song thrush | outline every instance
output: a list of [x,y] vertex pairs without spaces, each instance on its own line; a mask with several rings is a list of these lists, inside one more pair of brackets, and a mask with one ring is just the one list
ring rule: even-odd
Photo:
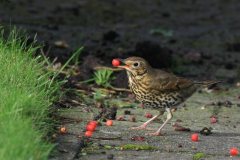
[[140,101],[144,105],[149,108],[155,109],[160,111],[160,113],[140,126],[138,127],[131,127],[131,129],[140,129],[147,128],[148,124],[161,115],[163,115],[166,110],[167,112],[167,119],[159,129],[154,133],[148,133],[145,135],[153,136],[162,135],[161,131],[163,128],[173,116],[172,115],[171,108],[175,108],[185,101],[197,91],[201,86],[219,83],[220,81],[194,82],[178,76],[162,71],[158,69],[155,69],[150,66],[147,61],[142,58],[138,57],[130,57],[126,59],[117,59],[127,65],[123,66],[118,66],[118,67],[126,69],[129,82],[130,89],[135,95],[136,99]]

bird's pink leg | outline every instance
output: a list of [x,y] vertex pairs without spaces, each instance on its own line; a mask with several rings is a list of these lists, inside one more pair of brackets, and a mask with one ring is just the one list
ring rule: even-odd
[[152,136],[165,135],[161,133],[161,132],[163,128],[168,122],[168,121],[172,119],[173,116],[171,110],[168,108],[166,109],[167,113],[167,119],[159,129],[154,133],[147,133],[144,135],[150,136]]
[[152,128],[148,128],[147,125],[149,124],[158,117],[164,114],[164,111],[160,111],[160,113],[149,120],[140,126],[138,127],[131,127],[128,129],[133,129],[140,130],[145,128],[149,130],[154,130]]

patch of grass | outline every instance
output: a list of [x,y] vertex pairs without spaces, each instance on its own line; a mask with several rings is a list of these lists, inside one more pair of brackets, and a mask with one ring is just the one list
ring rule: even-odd
[[44,73],[44,67],[45,61],[42,61],[41,55],[35,58],[33,57],[36,50],[40,48],[40,46],[35,47],[34,44],[27,46],[27,38],[22,31],[22,33],[18,31],[14,28],[11,32],[7,40],[3,39],[4,29],[0,28],[1,32],[0,39],[0,67],[1,65],[0,74],[0,126],[1,130],[0,135],[0,159],[32,159],[36,160],[41,159],[47,159],[48,156],[53,146],[46,141],[42,141],[42,137],[46,135],[50,127],[50,124],[46,124],[46,119],[48,112],[48,108],[51,104],[53,98],[53,94],[57,88],[56,84],[49,85],[51,82],[50,76],[53,74],[49,73]]
[[197,153],[195,154],[194,155],[194,156],[192,160],[199,160],[203,157],[207,156],[207,154],[205,153]]
[[112,70],[104,69],[100,69],[95,72],[94,73],[95,77],[93,78],[95,78],[95,82],[99,85],[101,85],[105,87],[106,88],[107,88],[109,83],[111,83],[112,80],[116,79],[116,77],[109,77],[111,76],[113,72]]
[[139,145],[127,144],[122,147],[125,149],[133,149],[138,148],[142,150],[152,150],[157,149],[155,147],[151,146],[143,145]]
[[150,30],[150,34],[158,35],[162,35],[168,37],[173,36],[173,31],[171,30],[166,30],[159,28],[157,29],[152,29]]
[[98,70],[94,72],[94,78],[93,78],[83,81],[79,82],[82,83],[94,81],[100,86],[100,85],[104,87],[104,88],[108,88],[109,84],[113,81],[112,80],[116,79],[116,77],[111,77],[111,76],[113,72],[112,70],[104,69],[98,69]]

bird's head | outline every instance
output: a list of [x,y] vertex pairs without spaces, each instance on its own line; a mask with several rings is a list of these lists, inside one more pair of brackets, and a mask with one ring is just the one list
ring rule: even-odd
[[127,70],[127,72],[129,72],[133,74],[135,76],[142,76],[146,74],[152,69],[150,65],[149,65],[147,61],[142,58],[138,57],[130,57],[126,59],[124,59],[116,58],[120,61],[126,65],[122,66],[118,66],[119,68],[123,68]]

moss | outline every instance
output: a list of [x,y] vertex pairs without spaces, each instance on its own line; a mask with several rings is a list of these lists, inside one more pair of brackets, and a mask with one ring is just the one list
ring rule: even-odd
[[198,160],[205,156],[207,156],[207,154],[205,153],[196,153],[193,158],[192,160]]
[[126,149],[133,149],[138,148],[142,150],[150,150],[157,149],[155,147],[143,145],[139,145],[127,144],[128,145],[124,145],[123,148]]

